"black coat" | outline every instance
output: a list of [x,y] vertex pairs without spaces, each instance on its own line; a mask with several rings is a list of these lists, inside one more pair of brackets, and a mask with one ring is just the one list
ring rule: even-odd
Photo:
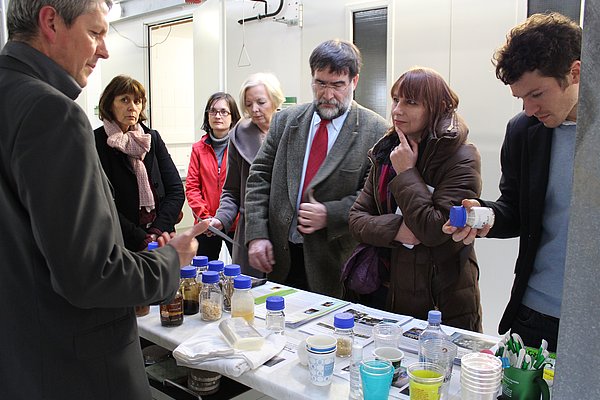
[[[103,168],[112,186],[116,207],[118,211],[125,245],[128,249],[138,251],[148,231],[139,225],[139,199],[137,179],[128,156],[120,151],[108,146],[104,126],[94,130],[97,151]],[[145,132],[151,135],[151,148],[143,160],[150,180],[156,203],[156,218],[151,226],[162,232],[173,232],[184,202],[184,191],[182,182],[177,170],[160,135],[156,130],[152,130],[141,124]]]
[[515,276],[510,299],[499,325],[499,333],[503,333],[510,329],[516,316],[533,269],[533,265],[541,239],[545,200],[548,180],[553,130],[545,127],[536,117],[527,117],[523,111],[509,121],[501,153],[502,176],[499,187],[501,195],[496,202],[480,201],[484,206],[493,208],[495,215],[495,222],[487,237],[496,238],[507,238],[519,236],[519,250],[514,272]]

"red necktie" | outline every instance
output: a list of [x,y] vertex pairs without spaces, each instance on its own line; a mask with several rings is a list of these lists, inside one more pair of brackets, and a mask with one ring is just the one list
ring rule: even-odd
[[307,194],[305,192],[307,187],[317,172],[324,160],[327,154],[328,140],[328,133],[327,126],[330,121],[322,118],[312,142],[305,174],[304,184],[302,190],[302,198],[305,199]]

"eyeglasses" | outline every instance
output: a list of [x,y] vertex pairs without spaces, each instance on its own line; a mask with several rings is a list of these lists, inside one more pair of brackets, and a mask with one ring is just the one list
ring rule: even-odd
[[210,109],[208,113],[209,115],[214,117],[215,116],[219,115],[223,117],[228,117],[231,113],[228,111],[223,109],[219,110],[215,109]]
[[318,80],[315,80],[312,84],[313,88],[318,89],[316,90],[324,91],[328,88],[330,88],[336,92],[341,93],[345,91],[349,86],[351,84],[341,81],[331,83]]

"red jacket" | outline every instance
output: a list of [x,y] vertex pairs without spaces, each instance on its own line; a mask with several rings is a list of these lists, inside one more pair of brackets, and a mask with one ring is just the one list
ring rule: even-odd
[[[206,142],[209,137],[208,133],[192,146],[192,148],[186,181],[186,196],[189,205],[195,215],[202,219],[214,217],[219,205],[220,198],[227,171],[227,156],[228,150],[226,147],[223,157],[220,170],[217,162],[217,158],[212,146]],[[229,231],[234,232],[237,223],[237,219]]]

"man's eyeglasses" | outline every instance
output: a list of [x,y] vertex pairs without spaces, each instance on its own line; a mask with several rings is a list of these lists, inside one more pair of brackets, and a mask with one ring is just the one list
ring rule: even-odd
[[221,110],[214,109],[210,109],[208,113],[209,115],[214,117],[215,116],[219,115],[223,117],[226,117],[230,115],[231,113],[228,111],[223,109]]
[[312,84],[313,88],[318,89],[316,90],[324,91],[328,88],[330,88],[336,92],[341,93],[345,91],[348,87],[349,85],[350,84],[345,82],[341,81],[331,83],[318,80],[315,80]]

